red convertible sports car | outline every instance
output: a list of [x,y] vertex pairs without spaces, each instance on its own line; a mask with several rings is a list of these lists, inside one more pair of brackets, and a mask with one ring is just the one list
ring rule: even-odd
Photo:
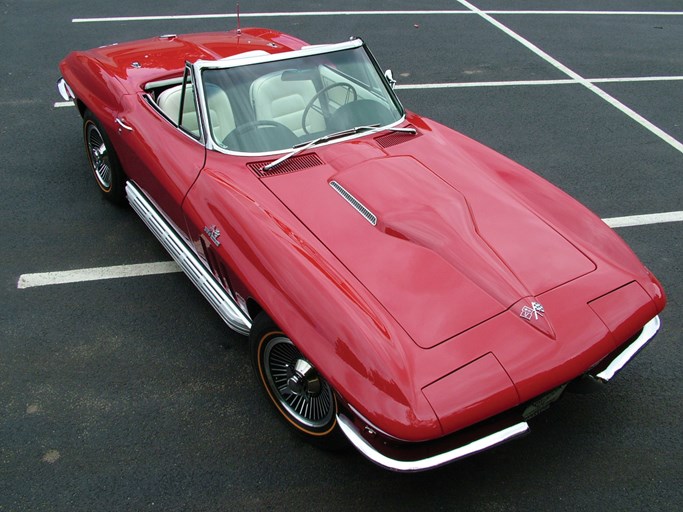
[[529,420],[559,398],[566,389],[594,387],[608,381],[658,332],[665,296],[660,284],[609,226],[580,204],[532,172],[457,132],[405,110],[394,93],[391,72],[383,73],[361,39],[326,45],[312,45],[276,31],[252,28],[229,32],[160,37],[71,53],[62,61],[59,91],[76,105],[82,117],[85,147],[96,182],[105,196],[115,202],[127,200],[230,327],[249,338],[255,373],[275,410],[294,429],[318,445],[335,446],[347,439],[373,462],[395,471],[418,471],[448,463],[527,433]]

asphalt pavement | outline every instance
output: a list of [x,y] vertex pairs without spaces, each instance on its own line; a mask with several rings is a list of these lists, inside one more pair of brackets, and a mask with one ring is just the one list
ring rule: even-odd
[[[112,206],[102,199],[88,171],[77,110],[57,105],[58,63],[69,51],[162,34],[234,29],[235,18],[167,18],[171,16],[234,12],[232,3],[212,0],[199,3],[167,1],[134,2],[11,0],[0,3],[0,42],[5,57],[0,63],[0,304],[0,511],[56,510],[482,510],[683,510],[683,367],[680,354],[683,335],[683,222],[670,222],[619,228],[618,232],[662,282],[670,299],[657,338],[601,393],[567,396],[531,423],[531,435],[428,473],[401,475],[378,469],[353,450],[330,454],[307,445],[276,420],[252,376],[245,338],[232,333],[182,274],[176,273],[18,289],[20,275],[170,260],[131,209]],[[362,36],[384,68],[391,68],[399,83],[398,95],[406,107],[454,128],[521,162],[573,195],[603,218],[683,211],[683,196],[683,136],[683,4],[676,0],[472,0],[473,6],[456,0],[316,1],[241,0],[242,26],[268,26],[317,44]],[[97,18],[167,16],[163,19],[91,20]],[[613,11],[568,15],[567,10]],[[354,11],[321,16],[315,12]]]

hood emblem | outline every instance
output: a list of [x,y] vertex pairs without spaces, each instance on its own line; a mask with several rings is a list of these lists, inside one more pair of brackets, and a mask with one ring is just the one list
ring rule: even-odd
[[221,234],[219,229],[215,226],[217,225],[213,225],[211,226],[207,226],[203,229],[206,234],[212,241],[216,246],[220,246],[220,242],[218,238]]
[[531,302],[531,307],[526,305],[521,308],[520,317],[524,318],[530,321],[533,319],[538,320],[539,316],[543,317],[545,313],[543,306],[538,302]]

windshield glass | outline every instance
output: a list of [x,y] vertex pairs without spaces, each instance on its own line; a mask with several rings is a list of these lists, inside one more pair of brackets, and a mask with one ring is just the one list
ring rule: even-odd
[[360,126],[374,125],[385,126],[400,121],[403,112],[393,93],[388,89],[369,55],[363,47],[264,63],[237,66],[225,69],[206,69],[202,71],[203,84],[209,124],[213,140],[222,148],[235,152],[256,153],[281,151],[326,135]]

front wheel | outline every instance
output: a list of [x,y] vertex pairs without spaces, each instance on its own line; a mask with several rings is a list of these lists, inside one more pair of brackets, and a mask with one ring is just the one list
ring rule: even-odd
[[337,402],[335,394],[331,387],[276,324],[264,313],[260,313],[255,320],[250,333],[250,345],[253,365],[257,376],[265,392],[281,418],[295,430],[309,441],[323,448],[334,449],[343,446],[343,437],[337,424]]
[[119,204],[124,202],[126,178],[117,156],[107,135],[100,122],[90,111],[86,111],[83,118],[83,130],[85,147],[92,172],[99,187],[106,198],[112,202]]

